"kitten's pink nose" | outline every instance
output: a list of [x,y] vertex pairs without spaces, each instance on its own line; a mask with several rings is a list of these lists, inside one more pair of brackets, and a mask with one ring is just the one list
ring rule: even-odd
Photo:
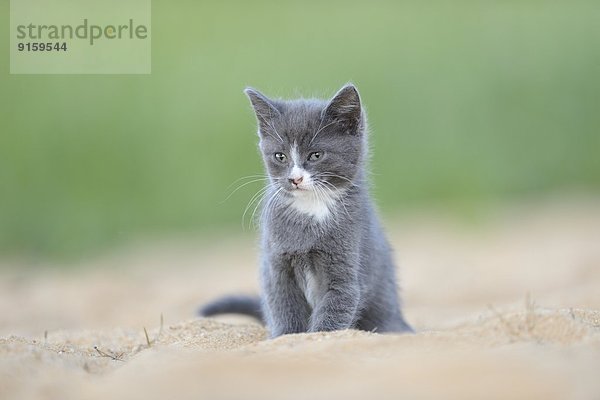
[[297,186],[298,185],[303,181],[303,177],[298,177],[300,178],[290,178],[289,181],[295,185]]

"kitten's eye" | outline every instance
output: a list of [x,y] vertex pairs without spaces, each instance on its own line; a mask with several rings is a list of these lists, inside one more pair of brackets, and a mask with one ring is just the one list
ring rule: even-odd
[[276,160],[283,163],[284,162],[286,162],[287,158],[287,156],[283,153],[282,153],[279,152],[274,154]]
[[308,161],[316,161],[320,159],[322,157],[323,153],[321,152],[314,152],[310,154],[308,158]]

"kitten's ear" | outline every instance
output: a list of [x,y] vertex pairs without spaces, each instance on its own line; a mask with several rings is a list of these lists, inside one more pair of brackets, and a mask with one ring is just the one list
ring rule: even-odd
[[329,103],[323,112],[323,116],[329,118],[337,120],[345,124],[349,128],[355,129],[360,125],[362,113],[360,97],[357,88],[352,84],[347,84],[339,90]]
[[271,100],[255,89],[249,87],[244,90],[244,92],[248,97],[252,104],[259,124],[259,130],[263,131],[273,126],[272,120],[280,115],[279,111]]

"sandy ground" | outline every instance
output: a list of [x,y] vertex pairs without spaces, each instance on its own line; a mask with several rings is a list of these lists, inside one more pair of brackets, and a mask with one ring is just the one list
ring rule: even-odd
[[258,324],[242,317],[194,319],[197,305],[223,293],[256,292],[256,250],[252,239],[219,237],[157,244],[150,248],[142,246],[88,262],[82,269],[33,269],[21,262],[0,261],[0,399],[368,399],[484,399],[600,399],[600,200],[564,199],[505,208],[476,223],[465,224],[434,212],[386,222],[401,268],[406,317],[419,332],[413,335],[384,335],[354,331],[293,335],[265,341],[265,330]]

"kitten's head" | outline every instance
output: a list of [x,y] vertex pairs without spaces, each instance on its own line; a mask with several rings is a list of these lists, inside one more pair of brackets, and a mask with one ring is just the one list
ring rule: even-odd
[[305,99],[287,101],[270,99],[251,87],[245,90],[251,102],[258,120],[259,145],[267,171],[273,183],[285,193],[297,197],[321,194],[328,198],[355,184],[355,179],[360,174],[366,150],[365,118],[358,91],[352,84],[347,84],[329,101]]

